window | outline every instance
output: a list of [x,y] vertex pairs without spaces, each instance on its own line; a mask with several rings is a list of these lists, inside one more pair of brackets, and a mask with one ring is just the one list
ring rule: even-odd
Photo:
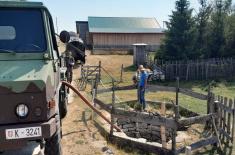
[[18,53],[38,53],[43,52],[47,49],[47,45],[45,33],[44,28],[42,12],[38,9],[17,9],[1,8],[0,11],[0,53],[3,53],[7,51],[12,51]]

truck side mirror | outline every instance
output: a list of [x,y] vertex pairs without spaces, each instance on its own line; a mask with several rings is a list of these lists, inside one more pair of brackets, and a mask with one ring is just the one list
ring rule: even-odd
[[61,35],[59,36],[61,41],[64,43],[68,43],[70,39],[70,36],[69,32],[65,31],[63,31],[59,34]]

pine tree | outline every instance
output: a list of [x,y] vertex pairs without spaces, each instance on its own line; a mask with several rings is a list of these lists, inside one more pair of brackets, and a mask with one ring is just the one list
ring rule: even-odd
[[229,14],[231,9],[231,5],[232,1],[230,0],[216,0],[215,2],[215,6],[214,11],[211,18],[210,37],[209,47],[211,47],[208,50],[208,57],[221,57],[225,55],[226,42],[225,33],[225,20],[228,15]]
[[167,24],[167,26],[168,30],[166,31],[165,38],[163,43],[160,47],[159,51],[158,51],[156,56],[167,60],[186,59],[191,59],[195,57],[195,53],[193,50],[193,46],[195,31],[195,25],[194,21],[192,17],[192,9],[189,8],[190,4],[188,0],[177,0],[176,3],[175,11],[172,11],[172,15],[170,16],[170,20]]
[[232,9],[230,10],[232,10],[230,15],[226,18],[225,25],[225,31],[226,45],[225,50],[223,54],[223,56],[227,57],[231,57],[231,56],[235,57],[235,4]]
[[194,47],[195,52],[196,50],[197,56],[197,57],[202,58],[209,57],[207,56],[208,40],[208,21],[210,17],[212,10],[212,6],[209,2],[208,4],[208,0],[199,0],[199,2],[201,6],[199,9],[199,12],[196,17],[196,29],[197,27],[196,39]]

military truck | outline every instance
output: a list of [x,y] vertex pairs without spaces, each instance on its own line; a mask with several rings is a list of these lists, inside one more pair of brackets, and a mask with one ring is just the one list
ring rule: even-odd
[[[0,1],[0,102],[0,151],[24,147],[30,141],[37,141],[46,155],[61,155],[61,119],[67,114],[67,88],[61,84],[61,80],[66,80],[66,67],[63,62],[64,58],[60,56],[58,49],[56,37],[54,29],[52,17],[46,7],[41,2],[24,2]],[[59,36],[66,43],[69,34]]]

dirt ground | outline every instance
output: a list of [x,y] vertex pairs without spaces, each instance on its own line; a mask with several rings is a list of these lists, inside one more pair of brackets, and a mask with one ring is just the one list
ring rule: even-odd
[[[108,144],[104,137],[101,135],[90,119],[91,111],[79,98],[73,95],[73,102],[69,103],[68,110],[68,114],[62,123],[63,127],[63,133],[62,146],[64,155],[95,155],[93,154],[101,155],[105,154],[109,155],[113,154],[122,155],[127,154],[125,151],[121,150],[110,144]],[[112,69],[115,63],[118,69],[120,63],[116,63],[117,59],[110,61],[110,57],[102,56],[90,56],[88,53],[87,60],[87,64],[93,65],[98,63],[101,59],[103,66],[107,67],[108,70]],[[78,78],[80,73],[78,68],[74,70],[74,79]],[[120,60],[125,59],[125,56],[120,56]],[[124,62],[129,62],[128,60]],[[129,65],[128,63],[125,65]],[[82,94],[86,94],[85,92]],[[131,59],[130,62],[131,64]]]

